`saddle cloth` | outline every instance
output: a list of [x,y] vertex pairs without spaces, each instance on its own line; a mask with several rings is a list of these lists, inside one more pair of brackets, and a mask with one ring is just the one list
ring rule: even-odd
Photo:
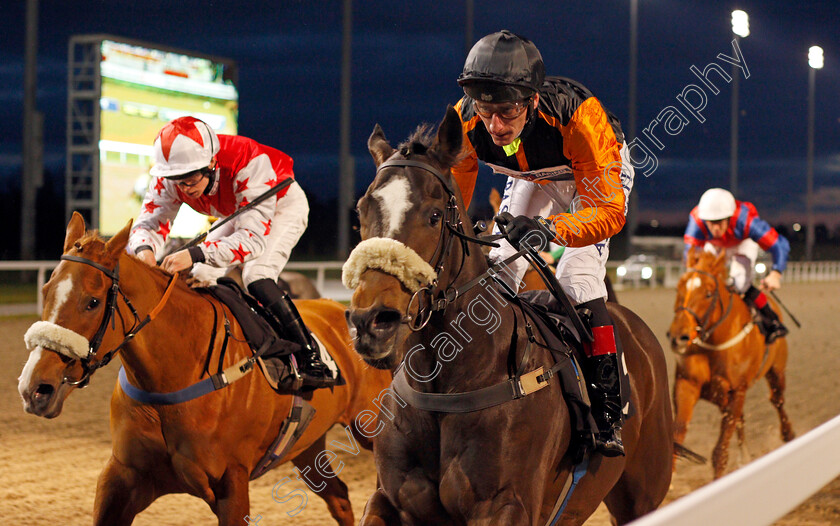
[[[259,355],[257,361],[265,377],[274,390],[281,394],[291,394],[297,391],[294,386],[295,377],[292,370],[290,355],[300,349],[299,344],[282,338],[282,328],[276,318],[269,313],[252,297],[244,292],[234,280],[227,278],[219,278],[216,286],[208,287],[207,290],[226,305],[231,311],[242,329],[249,346],[255,353],[267,343],[266,350]],[[317,336],[311,333],[319,348],[321,358],[331,371],[337,380],[336,385],[346,384],[335,361]]]

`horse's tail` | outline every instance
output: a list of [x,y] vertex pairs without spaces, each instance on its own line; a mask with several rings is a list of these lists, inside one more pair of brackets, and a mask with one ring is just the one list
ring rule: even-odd
[[680,458],[686,459],[695,464],[706,464],[708,459],[694,452],[682,445],[674,442],[674,451],[676,456]]

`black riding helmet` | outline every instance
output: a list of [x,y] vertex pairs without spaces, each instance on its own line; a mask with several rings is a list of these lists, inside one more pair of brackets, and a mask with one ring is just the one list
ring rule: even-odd
[[545,67],[539,51],[531,41],[507,30],[484,36],[473,46],[468,55],[462,72],[458,79],[458,83],[471,98],[482,101],[495,103],[521,100],[529,97],[539,90],[545,77]]

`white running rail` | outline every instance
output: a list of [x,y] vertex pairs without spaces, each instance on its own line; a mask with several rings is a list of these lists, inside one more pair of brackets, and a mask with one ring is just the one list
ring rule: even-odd
[[826,485],[840,474],[840,416],[838,416],[794,440],[714,482],[700,488],[656,511],[631,523],[632,526],[707,526],[711,524],[729,524],[743,526],[763,526],[772,524]]
[[[37,271],[37,309],[36,313],[40,314],[43,310],[43,299],[40,293],[47,279],[47,272],[50,271],[58,265],[59,261],[56,260],[52,261],[0,261],[0,271]],[[337,261],[327,261],[323,262],[290,262],[285,266],[285,270],[304,271],[315,271],[316,275],[315,286],[322,294],[325,289],[326,279],[326,274],[328,270],[339,270],[343,267],[343,262]]]

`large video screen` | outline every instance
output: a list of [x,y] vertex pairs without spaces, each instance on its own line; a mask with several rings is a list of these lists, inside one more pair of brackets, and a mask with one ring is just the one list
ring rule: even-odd
[[[237,134],[238,97],[234,64],[104,39],[101,44],[100,158],[99,228],[103,235],[113,235],[125,226],[128,220],[137,216],[150,179],[149,170],[153,161],[152,151],[154,140],[164,124],[177,117],[191,115],[204,121],[218,133]],[[193,237],[207,226],[207,218],[183,205],[172,227],[171,237]]]

